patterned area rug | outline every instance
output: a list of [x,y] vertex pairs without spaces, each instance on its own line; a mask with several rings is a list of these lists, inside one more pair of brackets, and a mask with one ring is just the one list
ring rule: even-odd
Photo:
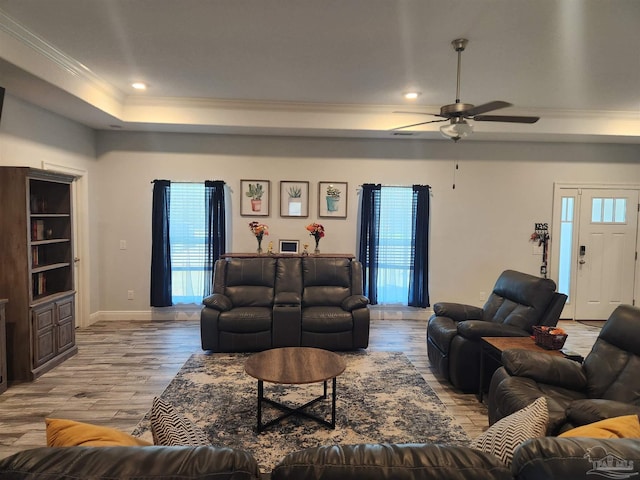
[[[209,435],[212,444],[245,449],[253,454],[264,471],[270,471],[280,459],[290,452],[313,446],[341,443],[437,443],[467,445],[471,442],[463,429],[447,411],[445,406],[403,353],[395,352],[358,352],[354,353],[341,353],[347,364],[345,372],[337,378],[337,401],[336,430],[331,430],[313,421],[296,416],[290,417],[260,434],[255,433],[256,425],[257,380],[245,374],[243,366],[248,354],[196,354],[191,356],[160,397],[173,404],[180,413],[193,421]],[[265,396],[289,404],[300,405],[322,394],[322,384],[281,386],[265,382]],[[330,420],[331,393],[328,398],[311,407],[312,412]],[[152,441],[147,414],[132,433]],[[266,405],[263,409],[263,423],[280,415],[280,411]]]

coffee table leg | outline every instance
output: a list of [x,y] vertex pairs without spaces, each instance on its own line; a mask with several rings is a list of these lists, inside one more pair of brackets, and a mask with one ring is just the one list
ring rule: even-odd
[[263,381],[258,379],[258,387],[257,422],[257,432],[262,432],[262,404],[264,396],[263,385]]
[[[336,416],[336,377],[334,377],[332,381],[332,414],[331,427],[335,430]],[[325,397],[326,395],[326,380],[325,382]]]

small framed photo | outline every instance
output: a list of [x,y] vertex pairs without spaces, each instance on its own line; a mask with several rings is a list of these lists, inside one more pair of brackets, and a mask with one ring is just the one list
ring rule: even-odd
[[280,217],[309,217],[309,181],[280,181]]
[[240,212],[241,216],[269,216],[270,206],[270,180],[241,180],[240,187]]
[[318,187],[319,217],[347,218],[347,213],[348,187],[348,183],[344,182],[319,182]]
[[279,254],[299,254],[299,240],[279,240]]

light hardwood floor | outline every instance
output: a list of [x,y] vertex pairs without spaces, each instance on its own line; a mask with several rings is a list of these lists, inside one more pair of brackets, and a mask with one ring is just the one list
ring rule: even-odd
[[[193,320],[177,321],[158,320],[149,322],[135,321],[101,321],[87,328],[77,330],[78,354],[34,382],[12,385],[0,398],[0,459],[20,450],[46,445],[44,421],[46,417],[65,418],[105,425],[130,432],[149,409],[154,396],[159,395],[191,354],[200,352],[199,322]],[[426,319],[399,318],[395,315],[382,313],[372,320],[369,349],[373,351],[403,351],[437,393],[441,400],[462,425],[470,436],[474,437],[487,427],[486,405],[479,403],[474,394],[461,394],[442,381],[429,367],[425,341]],[[569,334],[566,346],[584,355],[589,351],[600,329],[568,321],[561,321]]]

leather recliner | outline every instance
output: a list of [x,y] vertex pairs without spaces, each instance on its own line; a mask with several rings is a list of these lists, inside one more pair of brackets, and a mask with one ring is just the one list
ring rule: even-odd
[[370,316],[367,299],[363,294],[362,266],[359,262],[344,258],[292,257],[235,258],[218,260],[215,264],[213,294],[205,299],[201,315],[201,334],[202,348],[216,352],[233,352],[256,351],[279,347],[302,346],[322,348],[332,350],[352,350],[368,347]]
[[590,352],[581,364],[566,358],[522,350],[505,350],[502,355],[503,366],[496,371],[491,380],[488,401],[489,422],[493,423],[529,404],[540,396],[546,396],[550,416],[547,433],[551,435],[582,425],[613,417],[640,413],[640,309],[629,305],[621,305],[616,308],[604,325]]
[[[556,292],[556,285],[553,280],[536,277],[528,274],[507,269],[498,278],[491,294],[483,307],[454,303],[436,303],[427,327],[427,351],[431,366],[455,387],[464,392],[478,391],[480,374],[480,337],[530,336],[534,325],[555,326],[567,299],[566,295]],[[486,371],[484,377],[488,379],[499,365],[486,362]]]

